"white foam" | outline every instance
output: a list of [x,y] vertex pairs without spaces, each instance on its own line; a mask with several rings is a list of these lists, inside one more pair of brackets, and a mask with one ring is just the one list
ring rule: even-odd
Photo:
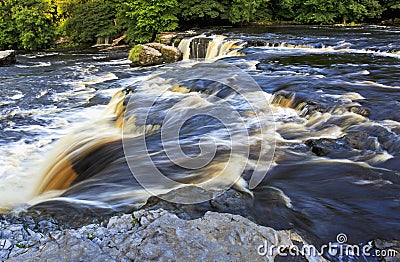
[[25,96],[21,93],[17,94],[16,94],[10,97],[10,99],[17,100],[24,97]]
[[47,67],[51,66],[51,62],[40,62],[35,64],[29,65],[17,64],[14,66],[21,68],[37,67]]
[[363,85],[367,85],[374,86],[382,88],[393,89],[400,89],[400,86],[393,86],[382,84],[372,81],[358,81],[360,82],[356,82],[356,84]]
[[347,45],[331,46],[319,48],[315,48],[311,46],[293,45],[288,45],[282,44],[276,47],[271,47],[267,46],[255,47],[254,48],[262,50],[267,53],[287,52],[291,52],[294,50],[303,52],[308,53],[344,53],[365,54],[369,54],[379,56],[391,57],[400,59],[400,52],[393,52],[379,51],[364,49],[360,49],[348,48],[351,46]]
[[128,65],[132,62],[129,59],[125,58],[126,59],[121,59],[113,60],[105,62],[99,62],[95,64],[102,65]]

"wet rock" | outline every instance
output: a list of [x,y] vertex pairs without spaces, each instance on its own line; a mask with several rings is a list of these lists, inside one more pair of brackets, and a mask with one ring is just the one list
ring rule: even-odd
[[144,44],[159,51],[162,55],[163,63],[170,63],[178,61],[182,58],[182,55],[179,49],[175,47],[163,44],[157,43],[147,43],[149,44]]
[[323,138],[318,139],[310,139],[305,142],[306,145],[310,147],[313,153],[318,156],[328,156],[332,158],[352,158],[355,154],[359,154],[359,152],[353,152],[351,147],[346,139],[337,139]]
[[178,32],[177,31],[176,36],[173,40],[171,44],[176,47],[178,47],[179,43],[185,38],[188,38],[196,36],[201,35],[201,32],[199,32],[192,30],[187,30],[189,31],[182,32]]
[[182,39],[187,37],[191,37],[196,36],[202,34],[199,32],[194,31],[192,30],[188,30],[190,31],[180,32],[162,32],[156,35],[155,42],[171,46],[173,46],[177,47]]
[[[318,156],[324,156],[328,154],[329,152],[329,151],[325,146],[326,142],[324,140],[326,139],[311,139],[309,140],[308,140],[304,143],[308,146],[311,147],[311,151]],[[331,143],[331,141],[328,142]]]
[[169,45],[173,44],[173,40],[178,36],[176,32],[160,32],[156,37],[156,41],[162,44]]
[[369,109],[357,106],[353,106],[348,109],[349,111],[354,113],[357,114],[367,117],[371,114],[370,113]]
[[151,47],[146,46],[139,44],[141,45],[137,45],[131,49],[130,54],[128,58],[131,62],[131,66],[146,66],[157,65],[162,63],[162,53],[157,50]]
[[4,51],[0,51],[0,66],[7,66],[16,63],[15,51],[13,50],[6,50]]
[[178,48],[159,43],[150,43],[142,45],[141,44],[137,45],[131,49],[128,59],[132,61],[131,66],[148,66],[157,65],[165,63],[170,63],[178,61],[182,58],[182,55]]
[[268,42],[264,40],[258,39],[249,39],[251,40],[247,40],[247,45],[245,46],[250,47],[267,46]]
[[[254,221],[253,214],[251,213],[252,207],[252,198],[247,194],[230,189],[220,195],[216,196],[209,201],[207,201],[195,204],[179,204],[172,201],[167,201],[162,199],[175,199],[180,197],[183,193],[182,191],[189,189],[177,189],[179,190],[174,190],[166,194],[159,197],[150,197],[145,205],[141,208],[148,211],[158,209],[163,209],[178,216],[180,218],[188,220],[189,219],[196,219],[202,217],[208,211],[230,213],[240,215]],[[195,192],[193,188],[188,191],[191,192]]]

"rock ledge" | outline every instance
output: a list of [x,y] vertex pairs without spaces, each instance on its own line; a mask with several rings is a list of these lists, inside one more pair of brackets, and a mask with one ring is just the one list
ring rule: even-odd
[[[301,245],[305,244],[301,237],[292,231],[277,231],[271,228],[260,226],[241,216],[223,213],[207,212],[204,217],[192,220],[184,220],[162,209],[148,211],[142,210],[129,215],[115,216],[100,224],[92,224],[75,229],[58,230],[46,233],[35,232],[21,225],[9,224],[0,220],[0,260],[8,259],[10,261],[51,261],[55,259],[59,261],[127,261],[131,260],[138,261],[269,261],[274,261],[275,254],[262,256],[258,254],[257,248],[266,243],[270,245]],[[296,261],[326,261],[321,257],[298,257]]]

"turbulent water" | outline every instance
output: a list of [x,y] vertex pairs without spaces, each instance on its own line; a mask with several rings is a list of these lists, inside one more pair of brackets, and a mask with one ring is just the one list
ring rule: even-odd
[[[91,209],[104,212],[128,210],[142,206],[151,194],[165,194],[174,189],[181,189],[183,184],[195,184],[218,194],[230,186],[252,198],[246,207],[258,223],[276,228],[294,228],[316,243],[334,241],[338,233],[346,233],[350,243],[363,243],[376,238],[391,240],[400,239],[400,58],[399,27],[338,28],[324,27],[229,28],[217,33],[226,37],[213,37],[208,40],[185,40],[179,48],[186,50],[185,60],[174,64],[147,68],[130,68],[125,52],[48,52],[19,55],[15,66],[0,68],[0,123],[1,127],[0,148],[0,208],[16,208],[26,203],[62,208],[68,205],[77,209]],[[170,185],[146,176],[149,172],[149,161],[172,181]],[[194,43],[208,45],[202,57],[222,57],[217,61],[192,60],[200,51],[193,52]],[[252,188],[251,175],[256,176],[261,169],[269,171],[256,187]],[[173,130],[178,123],[182,125],[177,134],[178,142],[160,130]],[[184,154],[168,154],[168,148],[178,143]],[[242,56],[228,56],[227,50],[239,47]],[[214,158],[204,163],[195,156],[209,154]],[[142,190],[143,182],[150,191]],[[182,161],[181,156],[191,156]],[[232,90],[233,85],[241,90]],[[215,113],[220,119],[212,118]]]

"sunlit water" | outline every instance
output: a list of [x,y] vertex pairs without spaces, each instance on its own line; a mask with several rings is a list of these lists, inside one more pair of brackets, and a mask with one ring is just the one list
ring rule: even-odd
[[[219,93],[245,116],[254,146],[262,140],[276,142],[276,149],[269,173],[256,188],[249,191],[244,180],[232,185],[241,192],[253,196],[246,207],[258,223],[279,229],[294,228],[316,242],[334,241],[338,233],[347,233],[350,243],[359,243],[378,238],[391,240],[400,238],[400,155],[400,57],[399,28],[370,27],[366,28],[273,27],[229,29],[219,32],[246,46],[246,41],[260,40],[265,46],[245,47],[240,51],[246,55],[220,58],[229,64],[236,66],[254,78],[264,92],[253,96],[271,101],[270,111],[264,112],[260,103],[258,110],[263,114],[265,122],[275,120],[273,135],[266,137],[259,136],[245,105],[234,95]],[[127,96],[137,102],[130,112],[137,117],[129,132],[147,136],[147,145],[159,167],[175,179],[200,181],[219,170],[226,159],[227,135],[219,122],[205,117],[198,117],[184,126],[181,145],[187,154],[197,154],[193,146],[205,134],[216,139],[218,147],[215,164],[195,174],[168,164],[161,148],[159,130],[165,112],[178,101],[186,101],[185,107],[216,107],[213,97],[224,87],[201,81],[187,81],[179,88],[162,75],[158,78],[153,76],[178,67],[189,68],[193,76],[209,74],[227,79],[216,63],[185,61],[163,66],[146,68],[130,68],[125,52],[37,52],[17,56],[17,65],[0,68],[0,123],[1,127],[0,148],[0,205],[5,208],[17,207],[25,203],[37,203],[44,199],[62,207],[65,203],[100,210],[125,211],[140,207],[149,196],[133,178],[123,156],[119,115]],[[139,105],[153,94],[154,88],[167,89],[145,123],[141,116],[144,109]],[[231,170],[249,170],[239,153]],[[168,192],[154,181],[154,189],[161,194]],[[122,89],[128,89],[115,97],[114,103],[109,104],[111,97]],[[149,87],[144,84],[149,79],[157,84]],[[233,141],[240,141],[240,137],[232,135]],[[174,80],[173,70],[167,76]],[[181,112],[176,110],[177,119]]]

